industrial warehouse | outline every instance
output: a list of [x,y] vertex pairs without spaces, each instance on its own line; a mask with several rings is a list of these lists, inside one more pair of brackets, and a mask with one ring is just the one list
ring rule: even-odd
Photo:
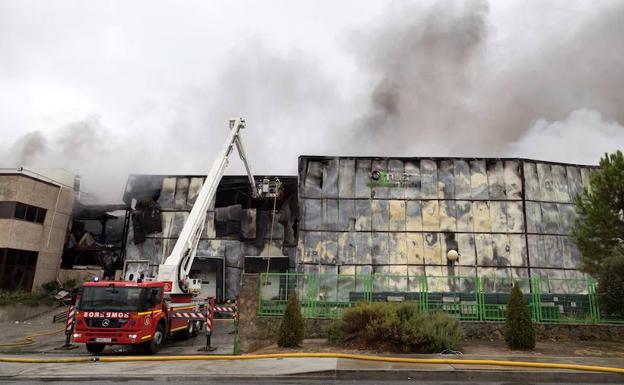
[[[246,177],[226,176],[221,182],[208,216],[193,268],[193,275],[203,280],[202,291],[221,300],[236,299],[242,272],[282,272],[321,273],[325,275],[411,277],[483,277],[484,290],[499,292],[498,283],[508,284],[511,278],[551,277],[549,291],[556,293],[585,291],[568,283],[584,276],[577,269],[581,256],[569,236],[575,215],[574,198],[587,184],[593,167],[522,159],[478,158],[400,158],[301,156],[298,163],[299,176],[263,176],[255,179],[261,185],[263,180],[279,191],[275,198],[258,203],[251,199],[251,190]],[[132,175],[128,179],[123,201],[134,210],[126,230],[125,263],[148,260],[153,270],[143,272],[149,276],[170,253],[203,182],[203,176],[159,175]],[[451,281],[437,279],[428,290],[445,291],[472,291],[470,280],[461,280],[458,287]],[[407,279],[390,279],[388,290],[411,291]],[[339,283],[331,282],[319,287],[319,297],[329,296]],[[266,292],[277,294],[279,283],[268,279]]]

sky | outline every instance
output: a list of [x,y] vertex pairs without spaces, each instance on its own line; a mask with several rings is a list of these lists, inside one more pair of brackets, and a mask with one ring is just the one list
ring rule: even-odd
[[[624,22],[624,1],[347,1],[142,1],[0,0],[0,167],[62,167],[83,176],[83,191],[101,196],[102,201],[120,201],[128,174],[206,174],[225,138],[228,118],[242,115],[248,122],[242,136],[255,174],[296,174],[298,155],[445,156],[513,156],[595,165],[603,153],[624,147]],[[241,163],[234,155],[227,173],[242,173]]]

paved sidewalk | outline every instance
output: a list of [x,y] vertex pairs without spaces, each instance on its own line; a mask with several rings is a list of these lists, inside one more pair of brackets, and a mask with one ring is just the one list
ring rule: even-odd
[[[123,362],[107,363],[103,362],[56,364],[28,364],[0,363],[0,379],[22,380],[35,379],[45,379],[124,380],[156,377],[166,379],[237,378],[300,376],[315,378],[372,379],[408,379],[457,381],[466,380],[477,380],[488,381],[504,379],[510,381],[529,380],[533,382],[557,382],[572,383],[595,382],[624,383],[624,375],[564,370],[521,368],[484,365],[413,364],[362,361],[349,359],[325,358],[279,358],[271,359],[226,361]],[[624,359],[618,358],[523,357],[519,356],[498,357],[464,356],[465,359],[489,359],[544,362],[555,362],[618,367],[624,367]],[[421,358],[441,358],[441,356],[410,356]],[[29,357],[42,358],[31,354]]]

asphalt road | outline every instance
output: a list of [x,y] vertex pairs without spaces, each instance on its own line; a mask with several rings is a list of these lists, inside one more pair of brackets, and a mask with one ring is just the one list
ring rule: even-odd
[[[291,378],[279,379],[271,378],[265,379],[259,378],[255,379],[241,380],[213,379],[208,378],[204,381],[174,381],[174,384],[187,385],[211,384],[220,385],[232,385],[236,384],[247,385],[253,384],[298,385],[384,385],[388,384],[393,385],[456,385],[464,384],[495,385],[562,385],[559,383],[542,383],[520,382],[484,382],[480,381],[470,382],[446,382],[448,381],[437,382],[409,380],[391,381],[381,379],[377,381],[363,380],[343,380],[321,379]],[[126,385],[149,385],[171,384],[172,381],[162,381],[147,379],[146,380],[116,381],[97,381],[98,384],[115,385],[123,384]],[[83,381],[77,379],[71,382],[65,381],[61,382],[51,381],[8,381],[0,380],[0,385],[16,384],[17,385],[33,385],[37,384],[56,385],[66,384],[74,382],[77,384]],[[600,385],[598,384],[584,384],[587,385]]]

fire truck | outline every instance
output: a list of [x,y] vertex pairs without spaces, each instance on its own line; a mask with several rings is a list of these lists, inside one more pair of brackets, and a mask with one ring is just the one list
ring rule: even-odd
[[97,281],[84,283],[81,288],[78,301],[72,341],[76,343],[84,343],[88,351],[94,354],[101,353],[107,345],[141,345],[146,353],[152,354],[158,351],[165,339],[175,333],[194,338],[205,323],[206,303],[195,298],[201,287],[201,280],[189,277],[190,272],[210,205],[215,196],[217,188],[227,166],[229,157],[235,146],[244,165],[248,176],[254,198],[261,198],[246,157],[240,132],[245,126],[245,120],[241,118],[234,118],[229,121],[230,130],[225,143],[205,180],[203,185],[171,253],[159,267],[155,277],[124,272],[125,280],[115,281]]

